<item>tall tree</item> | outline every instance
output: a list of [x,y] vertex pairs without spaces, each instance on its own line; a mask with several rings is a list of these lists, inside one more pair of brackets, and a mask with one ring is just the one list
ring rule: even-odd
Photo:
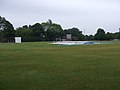
[[64,34],[64,32],[62,28],[59,24],[53,23],[52,22],[50,19],[48,22],[44,23],[42,23],[42,25],[46,33],[45,34],[46,40],[51,41],[55,41],[57,37],[58,38],[61,38]]
[[97,31],[97,32],[94,37],[95,40],[101,40],[99,41],[104,40],[106,39],[106,38],[104,29],[99,28]]
[[3,42],[13,42],[14,41],[15,31],[13,25],[3,17],[0,16],[0,33],[1,37],[0,35],[0,41]]
[[37,23],[33,25],[29,28],[33,30],[34,37],[36,37],[36,41],[40,41],[44,40],[45,32],[41,24],[39,23]]

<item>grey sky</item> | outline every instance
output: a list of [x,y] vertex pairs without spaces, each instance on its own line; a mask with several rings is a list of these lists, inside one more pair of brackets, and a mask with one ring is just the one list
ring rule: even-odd
[[80,30],[84,30],[85,28],[85,33],[88,34],[95,34],[98,27],[105,29],[108,32],[117,32],[120,27],[120,4],[120,0],[0,0],[0,16],[6,17],[6,19],[10,21],[14,26],[15,28],[18,27],[25,25],[33,24],[37,22],[44,22],[48,20],[49,19],[53,20],[53,22],[57,23],[62,25],[63,29],[68,28],[76,27],[80,29]]

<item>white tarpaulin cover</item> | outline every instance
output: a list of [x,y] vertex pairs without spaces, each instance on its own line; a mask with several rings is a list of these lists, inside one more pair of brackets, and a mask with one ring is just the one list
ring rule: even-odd
[[66,45],[78,45],[91,44],[98,44],[96,42],[90,41],[63,41],[61,42],[54,42],[53,44]]

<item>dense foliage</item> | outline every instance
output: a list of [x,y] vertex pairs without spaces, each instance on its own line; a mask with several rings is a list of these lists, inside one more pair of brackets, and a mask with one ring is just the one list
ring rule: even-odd
[[0,42],[13,42],[14,41],[15,31],[13,25],[8,21],[4,18],[3,19],[0,15]]
[[103,40],[107,40],[120,39],[120,32],[112,33],[108,32],[106,33],[104,29],[100,28],[98,28],[97,33],[94,35],[84,35],[83,36],[82,31],[81,31],[77,28],[74,27],[74,28],[67,29],[63,30],[61,26],[61,25],[51,22],[53,21],[49,19],[48,22],[44,22],[40,24],[41,23],[36,23],[33,25],[25,25],[21,27],[20,27],[15,30],[14,29],[13,25],[3,17],[0,16],[0,42],[14,42],[14,37],[22,37],[22,41],[28,42],[39,41],[49,41],[64,40],[62,39],[67,40],[67,34],[71,34],[71,40],[77,41],[82,40],[101,40],[99,41]]

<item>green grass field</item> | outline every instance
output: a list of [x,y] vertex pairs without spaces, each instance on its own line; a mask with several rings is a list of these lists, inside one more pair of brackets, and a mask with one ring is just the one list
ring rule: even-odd
[[47,43],[33,42],[33,43],[11,44],[1,44],[0,42],[0,90],[120,90],[120,42],[116,42],[112,44],[87,45],[73,46],[62,46],[54,45]]

